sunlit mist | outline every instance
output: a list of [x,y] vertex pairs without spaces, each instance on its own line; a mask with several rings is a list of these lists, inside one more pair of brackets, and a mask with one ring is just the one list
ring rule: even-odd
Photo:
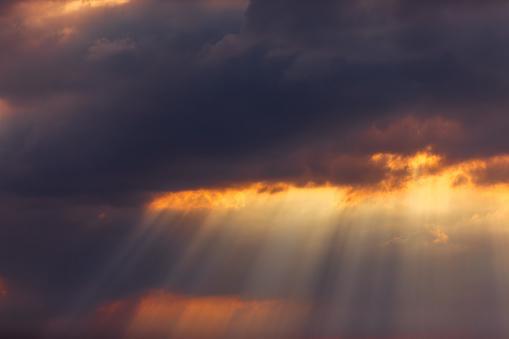
[[106,333],[118,326],[128,323],[125,334],[129,338],[137,338],[143,336],[190,338],[231,338],[240,336],[248,338],[271,337],[286,337],[297,330],[307,311],[307,306],[280,300],[243,300],[236,296],[208,296],[204,297],[173,294],[162,291],[150,291],[148,294],[128,300],[118,301],[101,307],[91,319],[97,333]]
[[[206,285],[221,286],[230,277],[241,274],[243,279],[234,279],[239,295],[249,298],[283,298],[305,303],[315,299],[309,306],[320,309],[321,318],[312,320],[313,325],[338,335],[356,327],[350,322],[361,319],[366,325],[366,335],[390,318],[401,333],[425,320],[437,334],[450,329],[440,324],[442,316],[454,322],[475,313],[467,306],[459,317],[449,315],[449,308],[458,303],[477,278],[455,264],[484,249],[486,243],[494,243],[490,257],[493,267],[503,267],[507,255],[502,246],[509,240],[506,222],[509,218],[509,190],[505,185],[489,186],[477,184],[476,172],[504,159],[491,159],[448,165],[440,156],[424,152],[406,157],[390,154],[376,154],[371,158],[374,163],[383,162],[390,170],[386,182],[367,187],[313,186],[298,187],[291,184],[274,184],[256,183],[239,188],[187,191],[163,194],[148,205],[145,222],[155,234],[163,234],[176,227],[183,232],[186,224],[191,223],[193,237],[176,264],[167,273],[166,285],[172,289],[181,286],[198,290],[206,289]],[[490,272],[496,292],[503,298],[509,297],[500,287],[509,280],[509,273],[506,269]],[[217,310],[218,317],[225,312],[215,301],[204,299],[203,307]],[[146,312],[143,317],[158,319],[166,312]],[[485,294],[472,292],[472,303],[484,300]],[[379,316],[380,309],[389,305],[385,316]],[[331,282],[321,291],[324,276]],[[369,298],[365,300],[360,292],[370,290]],[[216,323],[220,324],[232,316],[228,305],[229,316]],[[436,307],[442,307],[445,313],[435,312]],[[460,279],[465,279],[462,288],[458,284]]]

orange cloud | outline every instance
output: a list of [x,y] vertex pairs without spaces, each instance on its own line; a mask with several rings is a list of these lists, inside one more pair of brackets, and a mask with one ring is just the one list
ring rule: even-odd
[[10,52],[8,56],[16,52],[27,53],[32,53],[34,49],[39,53],[61,46],[82,33],[82,26],[90,17],[94,10],[105,9],[128,4],[131,0],[45,0],[35,1],[20,1],[15,4],[10,12],[8,19],[12,24],[6,26],[4,34],[8,34],[17,37],[10,47]]
[[[409,155],[405,155],[394,153],[376,153],[366,159],[364,169],[369,168],[378,169],[383,175],[375,182],[361,182],[354,184],[342,183],[336,183],[332,181],[322,181],[318,184],[314,183],[312,174],[308,182],[289,178],[287,182],[273,184],[261,183],[245,183],[237,187],[218,189],[202,189],[177,192],[169,192],[159,196],[149,204],[149,210],[176,210],[181,211],[200,210],[233,210],[245,208],[259,196],[265,194],[270,198],[271,194],[282,192],[284,196],[300,191],[307,193],[311,202],[316,196],[313,192],[325,189],[339,192],[339,194],[329,194],[330,198],[335,200],[337,207],[355,206],[368,199],[377,200],[383,200],[392,195],[408,192],[417,205],[427,203],[423,200],[432,191],[439,196],[445,196],[455,189],[463,189],[478,190],[487,185],[491,185],[490,190],[496,189],[502,193],[509,190],[507,186],[509,179],[509,155],[499,156],[486,159],[474,159],[452,164],[443,156],[435,153],[428,146],[425,150]],[[350,166],[346,162],[344,166]],[[331,162],[337,161],[332,158]]]
[[236,209],[245,206],[246,192],[239,190],[226,190],[222,191],[210,190],[197,190],[193,191],[185,191],[173,193],[169,193],[160,198],[157,199],[150,204],[149,209],[154,210],[168,209],[175,210],[211,209],[216,208]]
[[438,245],[447,245],[449,240],[449,236],[440,228],[434,229],[430,229],[422,228],[424,229],[419,229],[407,236],[397,236],[386,242],[386,245],[395,246],[407,245],[416,248],[423,246]]
[[442,230],[441,229],[437,229],[429,232],[436,238],[433,241],[434,244],[447,244],[449,238],[447,234]]
[[116,6],[120,5],[125,4],[132,0],[74,0],[72,1],[68,1],[63,5],[62,10],[63,14],[67,13],[88,8],[100,7],[109,6]]
[[13,109],[9,103],[4,99],[0,98],[0,117],[9,114],[13,111]]
[[305,306],[281,300],[253,300],[247,301],[235,296],[189,296],[170,293],[160,290],[154,290],[143,296],[126,300],[118,301],[108,304],[98,309],[92,320],[94,329],[98,333],[103,333],[114,330],[123,332],[127,338],[158,337],[197,338],[220,338],[241,336],[250,338],[273,337],[284,338],[291,334],[299,325],[307,310]]
[[251,184],[245,189],[240,188],[208,190],[204,189],[188,191],[174,192],[167,193],[153,201],[149,206],[149,210],[160,210],[165,209],[186,211],[184,210],[209,209],[238,209],[244,207],[247,199],[249,195],[260,194],[272,194],[288,190],[291,185],[283,184],[276,184],[272,185],[261,183]]
[[[49,27],[48,25],[53,26],[52,32],[46,32],[46,34],[52,34],[51,37],[58,37],[60,41],[75,32],[75,23],[60,19],[66,19],[67,17],[76,15],[80,16],[84,13],[93,9],[105,8],[124,5],[132,0],[42,0],[40,1],[27,1],[19,2],[14,8],[11,18],[15,18],[23,23],[22,28],[36,30]],[[40,36],[41,32],[37,32],[36,36],[44,39],[48,37],[47,35]],[[31,31],[32,34],[37,31]]]
[[39,18],[60,16],[72,13],[77,11],[100,7],[109,7],[122,5],[130,2],[132,0],[66,0],[62,1],[54,0],[44,0],[42,1],[29,1],[20,5],[26,14],[35,15],[38,9],[39,11]]
[[[363,162],[367,162],[363,168],[381,169],[385,174],[381,179],[373,184],[338,185],[328,181],[322,181],[318,184],[314,183],[312,175],[306,183],[299,182],[267,183],[260,182],[256,183],[246,183],[238,188],[212,189],[201,189],[167,193],[154,199],[149,205],[149,210],[161,210],[165,209],[185,211],[201,209],[239,209],[245,207],[249,199],[260,194],[270,194],[300,190],[308,190],[328,188],[335,190],[339,189],[343,191],[343,196],[339,200],[339,205],[354,205],[370,197],[385,194],[405,188],[410,180],[431,175],[439,171],[442,165],[442,157],[432,154],[430,149],[411,156],[404,156],[396,154],[384,153],[375,154]],[[330,159],[334,166],[342,166],[336,159]],[[349,167],[350,163],[346,163],[342,167]]]
[[420,175],[424,172],[427,173],[432,169],[437,167],[442,159],[441,157],[432,153],[430,147],[426,151],[417,153],[411,156],[404,156],[396,154],[386,153],[377,153],[370,158],[375,162],[382,162],[392,171],[405,170],[409,170]]
[[406,189],[417,181],[435,175],[440,175],[443,170],[443,157],[432,153],[430,148],[410,156],[404,156],[399,154],[387,153],[377,153],[370,157],[373,166],[384,168],[386,173],[383,179],[376,183],[371,185],[352,185],[346,187],[344,197],[342,201],[342,205],[356,205],[368,198],[386,197],[389,194],[402,191]]
[[349,205],[355,205],[369,198],[386,198],[392,194],[403,192],[417,191],[421,189],[432,191],[438,196],[454,189],[470,189],[478,192],[490,186],[489,190],[493,193],[502,194],[509,191],[509,155],[496,156],[485,159],[473,159],[455,163],[449,163],[445,157],[432,152],[430,147],[424,151],[408,156],[390,153],[377,153],[370,158],[374,163],[387,169],[384,179],[373,185],[352,185],[347,188],[343,203]]
[[468,175],[475,184],[480,185],[490,185],[509,182],[509,155],[499,155],[486,159],[476,160],[466,164],[464,166]]

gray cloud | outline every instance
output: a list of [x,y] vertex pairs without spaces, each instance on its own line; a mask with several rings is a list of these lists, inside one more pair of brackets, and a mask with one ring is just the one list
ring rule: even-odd
[[[28,293],[36,301],[29,312],[34,329],[48,316],[57,316],[79,307],[68,301],[84,290],[94,292],[82,313],[104,303],[164,285],[168,268],[173,266],[199,229],[203,214],[182,217],[182,229],[148,241],[150,249],[139,255],[135,264],[124,266],[98,279],[97,272],[136,231],[145,204],[155,192],[234,185],[260,181],[304,185],[309,182],[371,187],[392,176],[404,181],[409,171],[392,172],[386,165],[371,161],[370,156],[381,151],[409,155],[428,147],[445,158],[445,164],[507,154],[508,29],[506,1],[340,1],[252,0],[248,6],[227,6],[208,1],[132,1],[124,5],[88,8],[79,14],[54,14],[36,10],[41,1],[4,1],[0,5],[0,109],[0,150],[1,236],[0,274],[19,296]],[[379,258],[367,248],[359,262],[360,285],[352,290],[352,300],[334,293],[334,284],[346,286],[341,273],[347,271],[349,258],[340,245],[352,230],[347,229],[328,245],[327,262],[321,268],[311,297],[332,312],[346,305],[356,311],[350,330],[326,323],[332,334],[356,334],[370,320],[369,315],[400,304],[392,283],[399,273],[398,246],[384,248]],[[238,256],[238,262],[224,268],[220,275],[233,277],[227,282],[198,265],[171,286],[188,294],[241,294],[241,286],[264,242],[258,237],[245,247],[226,246],[215,258],[206,250],[198,257],[220,262],[222,255]],[[494,298],[489,292],[495,268],[490,266],[489,246],[481,243],[473,267],[487,274],[479,278],[462,265],[476,257],[451,253],[450,260],[460,264],[452,271],[454,284],[466,276],[462,291],[473,290],[469,307],[478,304],[486,311]],[[507,181],[506,164],[494,162],[474,175],[473,181],[484,185]],[[0,310],[0,314],[18,331],[26,315],[21,298],[11,312]],[[418,300],[412,298],[439,329],[447,328],[431,312],[441,300]],[[414,240],[423,234],[379,234],[373,226],[377,246],[397,237]],[[255,297],[288,297],[282,285],[254,291]],[[206,246],[212,253],[218,244],[228,243],[228,234],[218,233]],[[367,331],[388,330],[389,316],[372,322]],[[430,285],[451,267],[439,263],[436,275],[422,278]],[[378,288],[371,282],[376,268],[383,267]],[[199,275],[207,277],[208,287],[189,283]],[[452,303],[462,303],[460,292],[451,296]],[[57,9],[63,3],[53,0],[47,5]],[[321,322],[311,319],[310,329]],[[432,293],[423,286],[422,294]],[[297,270],[297,262],[288,265]]]

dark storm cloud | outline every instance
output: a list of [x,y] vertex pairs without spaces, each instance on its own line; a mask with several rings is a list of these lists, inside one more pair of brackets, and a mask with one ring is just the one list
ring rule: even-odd
[[[508,6],[501,2],[489,2],[483,5],[454,2],[355,2],[327,1],[317,4],[305,1],[254,1],[248,6],[243,25],[237,12],[204,14],[198,6],[148,1],[131,3],[118,8],[101,8],[88,11],[69,27],[76,31],[64,37],[69,22],[52,17],[35,38],[33,28],[29,27],[3,36],[5,44],[13,46],[4,60],[0,93],[14,105],[24,106],[15,117],[9,118],[2,155],[2,189],[14,193],[45,195],[121,195],[144,190],[168,190],[250,180],[313,180],[314,174],[286,166],[289,175],[270,171],[271,162],[285,153],[299,151],[303,146],[319,148],[322,140],[336,144],[338,155],[387,151],[411,153],[430,145],[438,152],[453,158],[481,157],[504,152],[503,131],[491,133],[492,125],[506,126],[506,118],[500,113],[506,106],[505,58],[508,52],[504,33],[508,27],[501,14]],[[410,148],[370,145],[364,149],[356,134],[376,123],[381,126],[412,114],[422,121],[439,116],[455,121],[471,139],[445,141],[431,134],[424,136]],[[266,163],[268,167],[245,177],[242,169]],[[343,183],[350,179],[330,173],[329,181]],[[366,183],[376,180],[367,173]],[[317,173],[317,181],[328,180]]]
[[[148,241],[151,249],[136,258],[137,263],[103,275],[96,273],[135,232],[142,213],[140,208],[153,192],[266,181],[371,186],[393,175],[404,179],[408,172],[391,173],[386,165],[374,163],[369,156],[382,151],[410,155],[429,146],[452,162],[507,153],[507,84],[509,48],[508,4],[502,1],[348,1],[252,0],[244,13],[242,7],[211,1],[135,1],[119,6],[94,7],[66,14],[58,12],[64,2],[1,1],[0,6],[0,188],[2,195],[0,222],[0,277],[8,283],[12,307],[0,311],[12,331],[26,324],[27,308],[35,328],[48,316],[60,315],[81,305],[86,311],[108,301],[162,285],[168,270],[190,242],[200,220],[183,220],[189,230]],[[254,239],[250,246],[222,249],[238,262],[223,268],[229,282],[217,278],[217,271],[200,271],[199,265],[173,285],[187,293],[240,293],[243,280],[252,266],[263,239]],[[391,301],[375,293],[376,287],[369,283],[376,260],[367,254],[361,265],[362,284],[352,294],[360,316],[374,309],[381,312]],[[314,297],[325,301],[343,263],[332,261],[324,266]],[[507,181],[506,165],[495,162],[473,179],[480,184]],[[398,264],[389,252],[384,254],[386,268],[380,289],[391,297],[395,292],[392,285]],[[84,306],[73,297],[84,289],[94,296]],[[209,286],[192,286],[188,282],[201,275],[209,278]],[[283,290],[261,291],[264,297],[285,297]],[[473,295],[487,306],[493,296]],[[30,295],[33,302],[26,307],[22,295]],[[488,289],[494,283],[488,279],[479,283]],[[330,244],[332,258],[341,249]],[[369,292],[375,295],[376,304],[370,304]],[[352,333],[363,324],[352,323]],[[481,270],[487,259],[474,265]],[[331,308],[343,306],[339,300]],[[476,277],[468,276],[473,286]]]
[[0,222],[2,235],[0,239],[0,275],[3,289],[6,285],[7,294],[2,298],[0,290],[0,337],[9,337],[8,333],[29,335],[41,332],[51,320],[63,317],[80,317],[107,302],[159,286],[164,283],[170,269],[189,244],[203,218],[200,214],[190,216],[179,222],[179,218],[165,218],[164,222],[173,227],[154,230],[150,225],[142,224],[142,212],[136,208],[113,208],[106,205],[69,203],[61,200],[24,199],[20,200],[2,198],[0,206]]
[[[238,11],[204,13],[199,6],[150,1],[130,3],[121,7],[95,8],[76,18],[73,24],[51,17],[36,35],[30,26],[10,32],[3,36],[4,43],[11,48],[3,60],[0,94],[13,105],[20,106],[18,115],[7,119],[2,152],[2,190],[25,194],[108,195],[147,190],[168,190],[249,180],[274,180],[301,176],[300,181],[313,180],[313,173],[307,175],[298,168],[287,167],[288,174],[273,175],[269,169],[274,158],[306,147],[319,149],[323,140],[334,144],[340,158],[341,154],[400,151],[401,147],[364,146],[355,134],[377,123],[382,128],[392,121],[412,115],[422,121],[439,116],[454,121],[470,139],[443,140],[430,133],[405,151],[411,153],[430,145],[438,152],[453,158],[477,157],[505,152],[503,127],[507,122],[501,111],[506,107],[506,38],[507,24],[501,15],[508,5],[494,1],[482,5],[456,2],[417,2],[327,1],[317,4],[305,1],[253,1],[247,9],[243,25]],[[243,176],[242,170],[257,164],[268,167],[258,176]],[[331,172],[330,182],[347,182],[349,177],[335,178]],[[76,31],[66,36],[66,26]],[[491,133],[494,123],[501,132]]]

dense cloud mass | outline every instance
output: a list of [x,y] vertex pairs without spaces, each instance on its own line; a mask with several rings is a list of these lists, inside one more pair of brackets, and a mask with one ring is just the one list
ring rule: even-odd
[[[505,3],[497,1],[477,2],[325,1],[318,4],[305,1],[252,1],[242,18],[242,6],[231,2],[230,6],[206,2],[176,2],[136,1],[118,6],[85,7],[84,13],[51,14],[65,2],[21,3],[2,18],[2,69],[0,91],[4,103],[14,112],[2,118],[2,191],[26,195],[123,195],[142,191],[169,190],[260,180],[349,182],[350,177],[321,172],[305,154],[311,152],[324,164],[345,155],[359,157],[379,152],[412,153],[430,147],[451,159],[481,158],[504,153],[506,92]],[[413,133],[436,121],[432,131],[415,136],[410,144],[398,142],[398,134]],[[394,141],[376,142],[368,131],[373,127],[394,135]],[[278,160],[294,155],[300,159],[292,164],[278,164]],[[355,179],[368,182],[378,179],[368,173]],[[411,116],[415,119],[414,127],[399,123]]]
[[[89,327],[97,308],[127,298],[130,312],[143,304],[143,296],[164,289],[182,294],[186,302],[208,303],[207,295],[221,295],[220,302],[236,303],[238,294],[249,299],[225,319],[261,318],[250,303],[260,299],[264,308],[268,299],[299,310],[296,314],[307,319],[298,335],[307,338],[375,335],[389,337],[395,327],[404,336],[417,327],[420,334],[448,331],[477,316],[475,307],[485,311],[479,325],[458,330],[497,335],[508,333],[501,321],[509,310],[506,294],[495,312],[490,306],[499,296],[487,290],[496,285],[498,262],[491,267],[490,238],[474,241],[477,233],[469,227],[465,236],[451,220],[474,220],[459,214],[449,219],[458,243],[430,276],[420,277],[430,284],[427,288],[393,285],[404,246],[447,243],[446,236],[433,218],[404,232],[386,220],[390,229],[386,234],[372,225],[355,228],[356,218],[342,215],[325,253],[303,300],[288,292],[291,280],[298,280],[298,264],[289,259],[299,246],[314,246],[301,238],[290,244],[286,255],[274,249],[273,255],[282,256],[286,274],[280,286],[251,279],[256,267],[261,275],[282,274],[277,263],[267,268],[255,263],[275,231],[266,228],[256,236],[221,230],[206,231],[207,212],[195,211],[167,216],[145,228],[147,206],[159,193],[204,189],[246,188],[255,183],[296,187],[345,187],[373,194],[401,189],[417,176],[416,165],[400,165],[418,154],[436,155],[437,161],[419,167],[419,174],[455,173],[453,187],[491,187],[509,182],[508,98],[509,6],[506,1],[342,0],[195,0],[191,1],[125,0],[16,0],[0,2],[0,289],[0,335],[74,336],[83,327]],[[412,301],[434,326],[422,328],[393,314],[375,318],[386,309],[410,310]],[[421,296],[456,284],[465,281],[445,306],[440,299],[419,300]],[[466,312],[442,321],[432,311],[439,306],[448,311],[460,306]],[[345,239],[356,239],[360,242],[355,270]],[[346,309],[353,310],[340,325],[326,317]],[[168,270],[187,265],[179,278],[168,278]],[[240,329],[225,325],[221,331],[234,338]],[[357,286],[342,274],[353,271],[362,283]],[[237,254],[239,259],[223,268],[218,264]],[[181,261],[189,252],[205,261]],[[338,292],[337,285],[354,292],[349,297]],[[465,301],[462,292],[472,289],[478,290]],[[474,260],[474,273],[461,265]],[[440,286],[440,275],[449,274],[450,279]],[[163,232],[158,229],[162,222],[172,226]],[[374,239],[362,238],[366,228]],[[482,210],[491,217],[498,214],[491,210]],[[371,285],[374,274],[381,285]],[[260,222],[279,224],[267,217]],[[430,255],[440,257],[441,247]],[[164,329],[153,336],[169,335]]]

